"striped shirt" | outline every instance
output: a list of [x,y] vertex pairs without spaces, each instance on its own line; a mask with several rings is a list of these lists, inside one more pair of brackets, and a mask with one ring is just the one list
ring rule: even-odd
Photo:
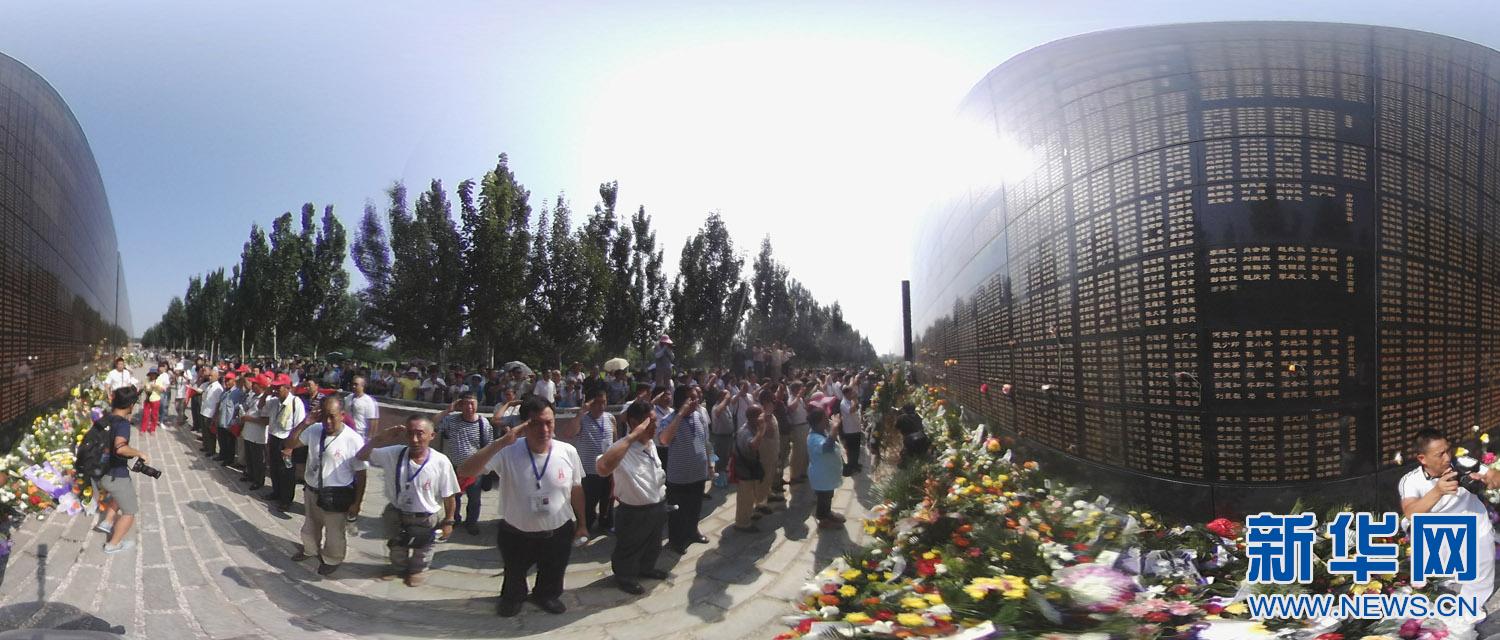
[[[668,447],[668,454],[666,470],[666,479],[668,483],[679,484],[704,481],[708,478],[709,468],[707,453],[709,449],[707,413],[701,408],[683,419]],[[677,415],[674,411],[660,426],[663,431]]]
[[576,448],[586,475],[597,476],[596,461],[615,441],[615,416],[606,412],[595,418],[586,411],[579,414],[579,430],[575,437],[567,441]]
[[455,468],[463,463],[481,448],[489,444],[492,440],[488,420],[483,416],[477,416],[476,422],[463,421],[460,414],[454,413],[445,416],[436,429],[437,433],[445,438],[444,454],[451,461]]

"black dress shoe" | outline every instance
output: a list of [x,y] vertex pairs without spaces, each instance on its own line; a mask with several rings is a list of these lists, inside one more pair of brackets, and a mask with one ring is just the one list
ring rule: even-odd
[[645,593],[646,589],[639,582],[624,580],[616,580],[618,588],[626,593],[633,595],[640,595]]
[[532,602],[545,611],[551,614],[557,615],[566,612],[567,608],[561,601],[555,598],[549,599],[532,599]]
[[659,580],[666,580],[669,576],[668,572],[658,569],[648,569],[640,572],[640,576],[644,578]]
[[687,552],[687,545],[681,545],[681,546],[673,544],[668,546],[667,548],[676,553],[680,555],[685,555]]
[[509,601],[501,600],[498,605],[497,610],[498,615],[502,617],[513,617],[519,614],[523,607],[523,603],[518,601]]
[[700,534],[696,538],[691,541],[694,543],[705,544],[709,543],[709,539],[705,536]]
[[311,558],[312,556],[301,551],[299,551],[292,555],[290,559],[294,562],[301,562]]
[[317,573],[322,576],[328,576],[332,574],[337,570],[339,565],[320,564],[319,568],[317,569]]

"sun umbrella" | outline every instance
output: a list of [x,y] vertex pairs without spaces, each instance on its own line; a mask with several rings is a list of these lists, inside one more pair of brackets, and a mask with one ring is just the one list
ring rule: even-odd
[[629,362],[623,358],[616,357],[607,361],[603,365],[603,369],[607,372],[612,372],[629,368]]
[[515,368],[521,368],[523,375],[532,375],[532,370],[526,364],[519,361],[512,361],[503,365],[502,370],[508,372]]

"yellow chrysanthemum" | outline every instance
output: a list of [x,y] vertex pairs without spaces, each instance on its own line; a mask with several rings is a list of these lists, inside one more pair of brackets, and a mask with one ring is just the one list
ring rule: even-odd
[[844,621],[854,624],[863,624],[871,622],[871,618],[867,614],[856,612],[845,615]]
[[919,610],[927,608],[927,601],[921,597],[911,596],[900,600],[900,606],[905,609],[912,610]]
[[922,627],[927,626],[927,620],[920,615],[911,613],[902,613],[897,616],[897,622],[901,625],[907,627]]
[[857,579],[861,575],[861,571],[857,569],[848,569],[840,574],[843,579],[847,581]]
[[941,595],[937,593],[927,593],[924,597],[927,602],[933,605],[938,605],[943,604],[943,600]]
[[852,597],[858,593],[857,589],[850,585],[845,585],[839,588],[838,593],[843,597],[847,598]]

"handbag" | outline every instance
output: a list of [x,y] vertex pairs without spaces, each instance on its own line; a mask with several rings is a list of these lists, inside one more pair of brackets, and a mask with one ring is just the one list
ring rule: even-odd
[[[325,512],[346,512],[353,506],[355,495],[355,486],[328,486],[324,485],[317,489],[317,498],[316,505]],[[320,438],[319,473],[320,480],[326,449],[326,435]]]

